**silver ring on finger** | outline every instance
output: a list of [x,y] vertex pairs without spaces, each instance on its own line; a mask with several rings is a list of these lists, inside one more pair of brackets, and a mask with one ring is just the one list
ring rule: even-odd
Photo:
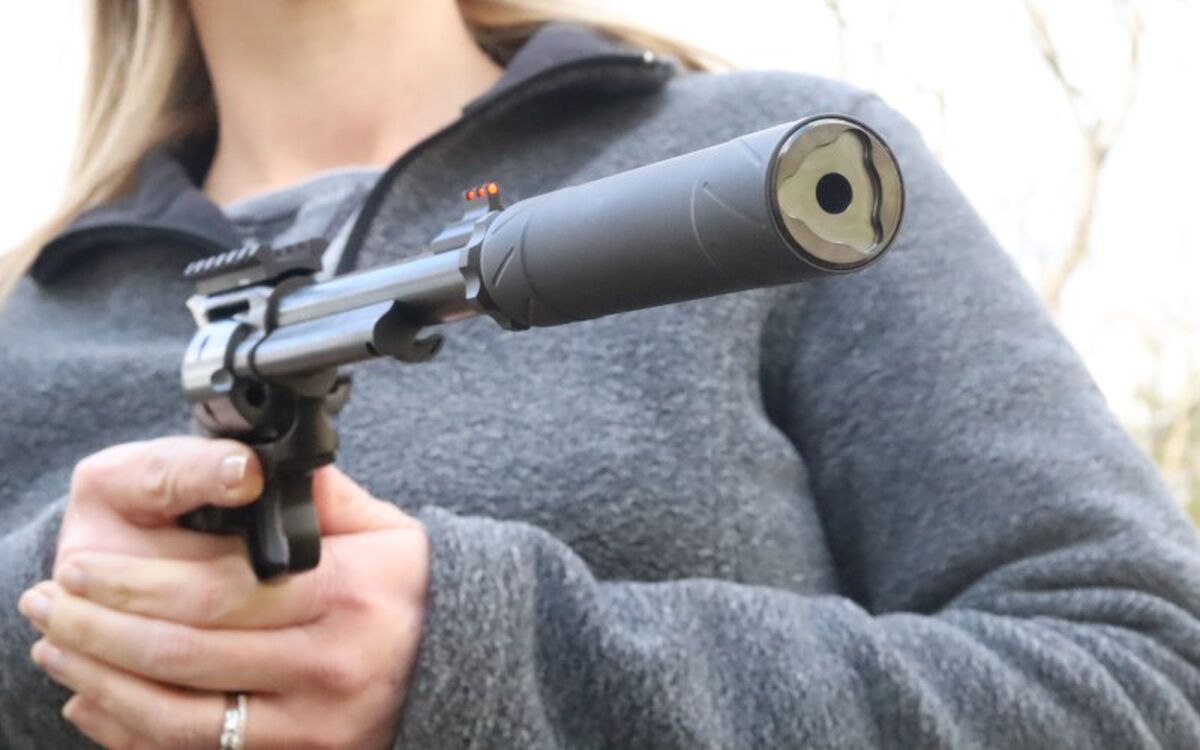
[[247,721],[247,714],[248,696],[244,693],[226,695],[226,705],[220,738],[220,750],[245,750],[245,733]]

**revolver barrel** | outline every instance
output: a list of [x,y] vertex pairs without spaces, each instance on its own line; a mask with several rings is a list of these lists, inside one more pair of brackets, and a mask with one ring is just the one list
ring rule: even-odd
[[891,243],[900,224],[904,200],[902,178],[890,149],[871,129],[848,118],[829,115],[781,125],[648,166],[523,200],[501,211],[476,211],[475,231],[460,230],[453,238],[460,245],[380,268],[358,272],[294,290],[278,299],[275,330],[254,345],[253,366],[261,376],[280,375],[374,357],[387,349],[374,324],[386,311],[405,315],[413,326],[430,326],[486,313],[508,328],[551,326],[686,300],[852,272],[876,262]]
[[197,281],[198,292],[188,303],[200,326],[182,362],[182,383],[198,422],[212,434],[237,438],[254,447],[264,467],[264,496],[247,509],[203,508],[181,519],[191,529],[244,534],[259,578],[312,568],[319,562],[319,533],[311,496],[311,471],[334,460],[338,440],[330,417],[349,396],[349,382],[339,366],[383,355],[417,363],[438,353],[441,336],[420,336],[423,328],[486,314],[508,329],[551,326],[721,294],[797,282],[856,271],[876,262],[896,238],[904,207],[903,183],[894,156],[880,137],[863,124],[841,116],[821,115],[759,131],[723,144],[501,207],[496,183],[468,192],[468,212],[432,241],[431,252],[390,265],[312,283],[322,263],[323,239],[277,248],[251,244],[191,263],[184,274]]

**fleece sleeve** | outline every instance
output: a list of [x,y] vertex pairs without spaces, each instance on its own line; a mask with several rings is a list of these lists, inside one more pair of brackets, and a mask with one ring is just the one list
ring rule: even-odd
[[51,681],[29,658],[30,648],[40,635],[17,611],[17,600],[26,589],[50,577],[62,514],[67,498],[61,498],[21,524],[5,530],[0,537],[0,662],[4,665],[0,672],[0,746],[8,750],[26,750],[92,746],[60,714],[61,707],[69,697],[69,693]]
[[638,583],[597,580],[570,548],[533,526],[427,510],[421,515],[433,542],[432,590],[418,669],[406,705],[397,747],[416,748],[1195,748],[1200,737],[1200,555],[1193,530],[1163,488],[1154,468],[1117,424],[1076,356],[1015,270],[908,123],[872,98],[857,113],[886,137],[897,153],[909,187],[908,217],[889,258],[862,274],[804,286],[784,296],[764,330],[763,400],[806,463],[844,595],[817,597],[714,580]]

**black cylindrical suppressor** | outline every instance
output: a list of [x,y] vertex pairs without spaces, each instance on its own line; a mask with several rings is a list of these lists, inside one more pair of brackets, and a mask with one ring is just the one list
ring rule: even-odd
[[244,509],[204,508],[182,519],[190,529],[245,535],[253,566],[260,579],[311,568],[319,562],[319,533],[311,501],[311,471],[333,460],[337,439],[329,418],[349,396],[349,380],[337,367],[381,355],[418,363],[438,353],[441,335],[420,336],[424,328],[483,314],[509,329],[552,326],[692,299],[855,271],[875,262],[890,245],[900,225],[904,199],[901,176],[892,153],[878,135],[859,122],[837,115],[822,115],[756,132],[729,142],[619,174],[502,206],[496,182],[469,190],[466,214],[434,239],[429,252],[405,261],[316,283],[325,243],[319,240],[278,248],[252,244],[190,264],[184,273],[197,282],[198,293],[187,302],[200,327],[183,359],[183,385],[200,425],[211,434],[239,439],[256,448],[267,481],[263,497]]

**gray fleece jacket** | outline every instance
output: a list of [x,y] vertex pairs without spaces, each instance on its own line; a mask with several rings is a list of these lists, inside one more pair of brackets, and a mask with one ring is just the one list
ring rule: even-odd
[[[514,199],[618,172],[822,110],[849,113],[881,132],[896,152],[909,188],[907,221],[887,259],[857,275],[661,308],[552,329],[511,334],[482,318],[451,326],[442,356],[417,367],[377,361],[356,368],[356,395],[342,416],[341,466],[374,493],[419,516],[432,538],[432,586],[416,672],[402,715],[400,748],[1200,748],[1200,553],[1194,532],[1017,272],[908,123],[874,96],[831,81],[786,73],[675,74],[670,63],[619,48],[577,27],[553,27],[522,49],[497,89],[468,107],[462,119],[399,159],[368,198],[342,259],[343,267],[369,267],[413,255],[460,212],[461,188],[494,177]],[[187,261],[237,240],[228,220],[193,186],[204,159],[161,153],[146,163],[135,195],[86,216],[52,244],[0,319],[0,746],[66,749],[86,744],[57,714],[66,695],[28,663],[34,634],[14,609],[20,591],[48,575],[69,472],[78,458],[110,444],[189,430],[177,369],[193,325],[182,304],[190,289],[178,274]]]

